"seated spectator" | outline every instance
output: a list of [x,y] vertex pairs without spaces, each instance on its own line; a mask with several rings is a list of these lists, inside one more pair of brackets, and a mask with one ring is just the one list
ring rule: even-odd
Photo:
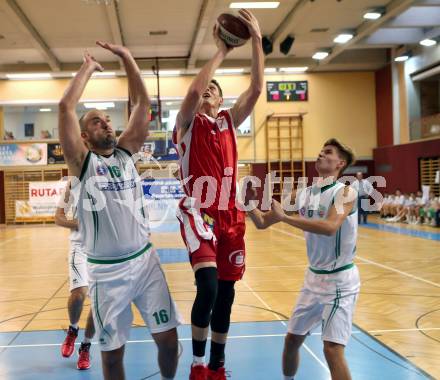
[[397,195],[402,193],[397,189],[393,211],[394,216],[386,219],[387,222],[397,222],[401,220],[406,221],[408,220],[407,216],[410,208],[413,204],[414,200],[410,198],[410,196],[407,192],[403,195]]
[[409,198],[405,203],[404,207],[405,209],[405,218],[403,221],[404,223],[415,224],[417,220],[416,211],[415,213],[416,205],[416,197],[414,193],[410,193]]
[[434,226],[439,226],[440,224],[439,217],[440,203],[439,198],[435,198],[435,194],[432,190],[430,193],[429,199],[425,206],[421,210],[422,217],[421,219],[423,223],[424,224]]
[[416,201],[415,210],[416,222],[413,224],[421,224],[422,222],[422,211],[425,205],[425,201],[423,198],[423,194],[421,190],[417,191]]
[[391,204],[393,200],[393,196],[391,194],[385,193],[383,195],[383,200],[380,209],[380,216],[381,218],[385,218],[389,216],[389,212],[390,204]]
[[400,191],[401,190],[397,189],[394,196],[392,201],[389,206],[387,216],[388,214],[388,219],[396,217],[399,213],[403,207],[404,201],[404,197]]

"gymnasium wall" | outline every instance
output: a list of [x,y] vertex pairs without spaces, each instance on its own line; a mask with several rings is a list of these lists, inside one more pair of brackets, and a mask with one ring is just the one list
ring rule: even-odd
[[387,181],[387,188],[382,190],[389,192],[393,192],[398,188],[403,192],[413,192],[419,190],[420,186],[419,167],[419,159],[425,157],[435,157],[440,155],[440,139],[430,140],[417,142],[392,146],[380,147],[374,149],[374,153],[375,175],[385,177]]
[[393,144],[393,108],[392,85],[392,74],[391,65],[388,65],[383,68],[375,72],[376,102],[376,114],[377,136],[377,146],[379,147]]
[[[58,119],[58,114],[55,112],[38,112],[38,108],[35,112],[4,112],[4,124],[8,126],[7,130],[13,129],[15,139],[19,140],[22,139],[26,139],[24,125],[26,123],[30,123],[34,124],[34,138],[39,139],[41,130],[49,130],[53,138],[58,138],[55,129],[57,129]],[[114,130],[123,130],[126,124],[126,117],[124,112],[120,112],[113,109],[110,109],[105,112],[110,116]],[[51,106],[51,108],[55,108],[56,106]]]
[[[375,76],[373,72],[355,72],[351,73],[316,73],[300,75],[274,75],[266,76],[266,80],[274,81],[291,80],[309,80],[309,102],[275,103],[267,103],[265,89],[255,108],[254,117],[254,129],[255,137],[239,137],[239,160],[253,162],[266,162],[265,130],[264,125],[266,115],[272,113],[286,113],[303,112],[308,114],[304,116],[305,159],[314,159],[318,153],[323,142],[330,137],[337,137],[347,144],[353,147],[359,157],[371,158],[373,149],[376,145],[376,115],[375,92]],[[41,100],[58,102],[68,84],[68,78],[57,80],[33,81],[0,81],[0,102],[16,102],[25,103],[30,100]],[[125,78],[114,78],[112,79],[95,79],[90,82],[85,91],[83,98],[89,100],[127,99],[127,83]],[[161,79],[161,98],[183,97],[193,77],[184,77],[165,77]],[[225,96],[237,96],[249,85],[249,75],[223,76],[217,78],[222,86]],[[151,95],[157,95],[156,78],[145,78],[146,84]]]

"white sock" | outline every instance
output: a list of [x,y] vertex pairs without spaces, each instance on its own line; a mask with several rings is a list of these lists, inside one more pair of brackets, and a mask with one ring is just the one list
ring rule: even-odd
[[75,329],[78,329],[79,326],[77,322],[76,324],[71,324],[69,325]]
[[205,363],[205,357],[203,356],[204,357],[193,356],[193,365],[204,365]]
[[294,376],[284,376],[284,380],[294,380]]
[[91,343],[91,339],[88,338],[84,336],[82,343],[86,344]]

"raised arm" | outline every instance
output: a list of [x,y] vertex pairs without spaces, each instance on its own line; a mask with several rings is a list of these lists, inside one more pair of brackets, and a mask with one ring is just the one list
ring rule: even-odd
[[231,109],[231,112],[235,127],[237,127],[250,115],[262,91],[264,82],[264,56],[262,48],[262,39],[258,21],[252,13],[245,9],[241,9],[239,12],[239,17],[247,26],[251,35],[252,41],[252,55],[251,78],[251,83],[247,90],[240,95],[235,104]]
[[182,103],[181,107],[177,116],[176,123],[178,138],[179,139],[184,135],[200,105],[203,93],[204,93],[216,70],[225,58],[227,54],[231,49],[218,37],[218,26],[215,24],[213,35],[218,49],[214,56],[203,67],[192,82]]
[[79,122],[76,113],[76,107],[88,81],[95,70],[99,71],[103,71],[102,66],[87,52],[85,52],[83,64],[80,69],[70,83],[59,103],[59,115],[58,128],[60,141],[69,170],[72,175],[79,177],[84,161],[88,151],[83,142],[81,135]]
[[331,207],[326,218],[322,220],[315,220],[302,218],[298,216],[288,216],[282,211],[281,206],[277,207],[278,213],[282,212],[282,221],[294,227],[296,227],[304,231],[319,234],[330,236],[335,234],[351,211],[352,211],[356,201],[353,194],[349,194],[350,190],[349,185],[342,190],[343,191],[338,198],[340,205],[336,204]]
[[131,114],[127,127],[118,139],[118,146],[127,150],[133,154],[139,151],[148,135],[148,130],[149,120],[148,113],[151,103],[146,87],[142,78],[140,70],[131,53],[126,47],[118,45],[110,44],[105,42],[97,41],[99,46],[110,51],[114,54],[121,58],[125,68],[128,80],[129,91],[131,103]]

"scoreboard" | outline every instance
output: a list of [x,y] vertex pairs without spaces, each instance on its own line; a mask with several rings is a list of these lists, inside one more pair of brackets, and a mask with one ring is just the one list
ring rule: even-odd
[[272,102],[300,101],[308,101],[308,81],[293,81],[271,82],[267,81],[267,101]]

